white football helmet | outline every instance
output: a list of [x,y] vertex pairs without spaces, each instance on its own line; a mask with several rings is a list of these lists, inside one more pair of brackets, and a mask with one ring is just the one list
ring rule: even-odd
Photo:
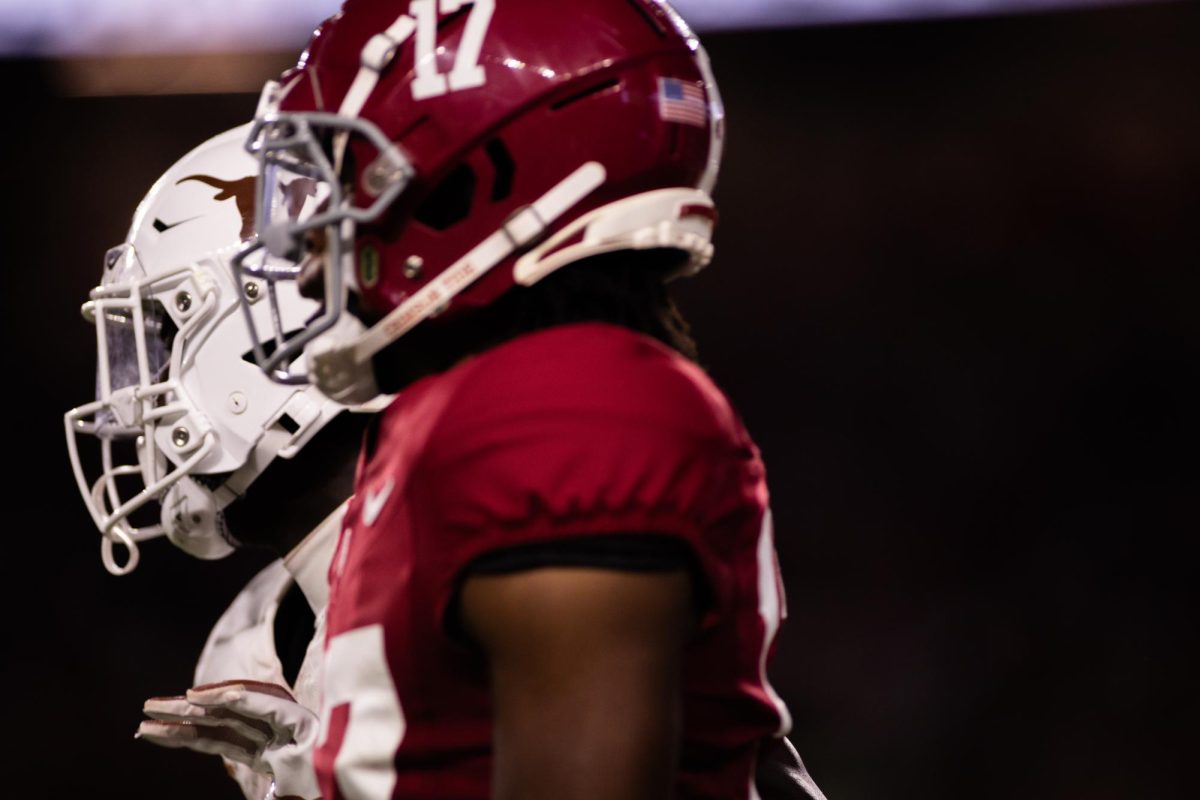
[[[158,180],[138,208],[125,243],[107,253],[102,280],[83,307],[84,317],[95,324],[98,357],[97,400],[65,413],[66,437],[76,482],[102,538],[102,561],[112,574],[125,574],[137,567],[139,542],[164,534],[179,547],[200,558],[221,558],[232,550],[220,513],[277,457],[290,458],[343,408],[311,388],[275,384],[257,367],[239,302],[243,293],[260,323],[297,331],[319,310],[316,302],[300,297],[293,282],[250,281],[238,290],[227,261],[253,233],[256,163],[242,148],[249,129],[241,127],[215,137],[186,155]],[[298,217],[311,213],[320,199],[310,186],[293,186],[291,211]],[[131,515],[156,500],[162,510],[158,524],[133,524]],[[85,464],[80,451],[81,433],[99,442],[97,462]],[[114,556],[114,543],[129,551],[123,564]]]

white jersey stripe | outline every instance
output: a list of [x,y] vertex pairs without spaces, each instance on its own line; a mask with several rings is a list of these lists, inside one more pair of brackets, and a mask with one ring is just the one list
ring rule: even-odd
[[759,614],[764,624],[764,635],[760,657],[760,680],[763,688],[773,703],[780,718],[780,727],[776,732],[776,736],[784,736],[791,730],[792,722],[789,710],[767,679],[766,664],[769,651],[785,613],[784,598],[778,576],[779,572],[774,546],[772,513],[768,508],[764,514],[757,552]]

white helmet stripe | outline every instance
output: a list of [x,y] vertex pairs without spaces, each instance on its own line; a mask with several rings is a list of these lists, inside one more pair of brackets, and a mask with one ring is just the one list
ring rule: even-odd
[[406,14],[402,14],[384,31],[370,38],[363,48],[360,59],[360,68],[339,109],[339,115],[357,118],[377,85],[380,74],[394,57],[398,49],[416,30],[416,22]]

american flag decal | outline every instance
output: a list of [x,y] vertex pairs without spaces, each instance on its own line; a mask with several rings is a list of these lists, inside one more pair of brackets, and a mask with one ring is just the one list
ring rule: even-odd
[[661,118],[666,121],[703,127],[708,127],[708,110],[704,91],[700,86],[673,78],[659,78],[659,109]]

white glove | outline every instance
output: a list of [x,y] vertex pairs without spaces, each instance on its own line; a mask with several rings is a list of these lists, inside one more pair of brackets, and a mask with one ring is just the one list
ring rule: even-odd
[[150,718],[140,724],[136,736],[156,744],[214,754],[248,766],[256,772],[272,776],[274,783],[274,799],[321,800],[311,757],[320,730],[317,715],[298,703],[286,689],[276,684],[245,680],[236,680],[204,685],[189,689],[185,697],[160,697],[147,700],[142,711]]

